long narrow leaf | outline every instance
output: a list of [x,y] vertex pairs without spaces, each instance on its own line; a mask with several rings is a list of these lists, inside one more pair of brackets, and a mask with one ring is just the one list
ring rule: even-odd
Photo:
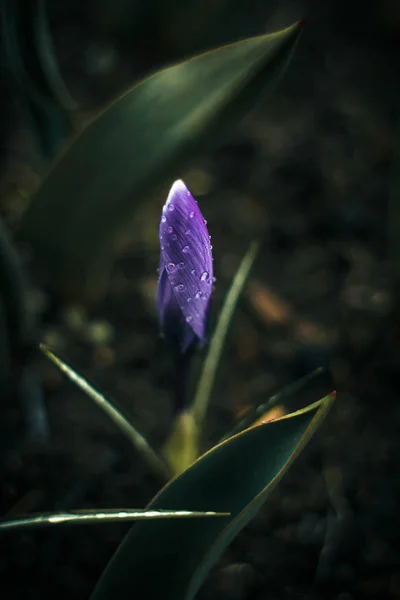
[[6,520],[0,520],[0,530],[10,530],[42,527],[58,525],[79,525],[128,521],[135,521],[161,519],[178,519],[199,518],[228,517],[229,513],[206,511],[179,511],[135,509],[97,509],[92,511],[86,510],[79,510],[64,512],[32,514],[14,519]]
[[54,52],[45,6],[45,0],[3,0],[3,9],[2,16],[3,34],[7,65],[20,89],[24,108],[31,120],[41,146],[41,153],[48,159],[53,159],[61,143],[72,131],[72,125],[68,109],[72,107],[73,103],[57,69],[57,62]]
[[216,374],[229,326],[237,303],[257,254],[259,246],[258,242],[253,242],[242,260],[234,277],[226,297],[213,335],[211,339],[207,355],[192,404],[188,411],[177,416],[170,435],[163,448],[163,453],[174,474],[178,474],[188,467],[201,454],[200,447],[204,433],[205,418]]
[[326,371],[323,367],[319,367],[309,374],[306,375],[292,383],[289,384],[275,394],[274,394],[264,403],[256,407],[252,410],[242,419],[238,422],[230,432],[224,435],[221,441],[225,440],[251,426],[270,410],[280,404],[285,404],[289,399],[289,401],[301,391],[314,381],[319,380],[321,376],[325,375]]
[[46,346],[41,343],[40,348],[45,355],[74,383],[100,407],[114,422],[131,443],[140,453],[155,473],[162,478],[165,483],[170,477],[170,473],[164,462],[161,458],[148,442],[109,401],[89,383],[85,379],[79,375],[67,364],[59,358]]
[[167,484],[152,501],[147,508],[151,510],[166,507],[177,509],[188,507],[192,510],[202,510],[208,506],[231,512],[228,519],[169,523],[165,521],[138,523],[129,532],[98,583],[91,600],[130,600],[133,596],[150,600],[193,600],[210,569],[231,541],[258,511],[273,488],[281,478],[320,425],[330,408],[334,398],[333,394],[307,408],[277,420],[250,428],[218,445],[201,457],[187,470]]
[[0,220],[0,293],[9,335],[9,341],[12,346],[16,347],[27,342],[33,331],[34,323],[34,315],[28,303],[28,285],[18,255],[5,227]]
[[252,109],[259,98],[275,87],[286,67],[299,37],[300,27],[296,24],[278,33],[262,35],[219,48],[162,70],[130,89],[97,117],[71,145],[49,173],[24,215],[20,236],[34,244],[35,254],[47,271],[49,285],[78,293],[90,284],[90,277],[101,271],[99,265],[109,260],[121,233],[129,224],[139,203],[144,200],[156,189],[179,176],[186,164],[195,156],[226,138],[240,119]]
[[209,350],[204,365],[192,406],[190,410],[198,424],[202,424],[204,420],[209,403],[212,389],[227,333],[235,308],[256,256],[259,248],[259,242],[253,242],[249,248],[241,262],[225,299],[223,307],[220,313],[215,331],[210,342]]

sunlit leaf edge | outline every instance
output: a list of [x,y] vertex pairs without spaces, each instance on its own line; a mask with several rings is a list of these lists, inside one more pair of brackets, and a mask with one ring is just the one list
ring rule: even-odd
[[58,525],[77,525],[120,522],[145,520],[150,519],[174,519],[197,518],[212,518],[229,516],[229,513],[225,513],[209,511],[183,511],[135,509],[119,509],[70,510],[61,512],[30,514],[8,519],[0,519],[0,532],[19,529],[43,527]]
[[[319,401],[308,406],[303,409],[276,419],[267,423],[256,425],[253,427],[267,427],[274,422],[294,418],[299,415],[318,409],[290,458],[275,477],[271,481],[268,486],[264,488],[260,494],[238,514],[220,534],[204,557],[191,579],[185,598],[185,600],[193,600],[212,564],[214,564],[223,551],[237,534],[251,518],[251,513],[246,520],[244,517],[245,513],[251,512],[251,508],[261,504],[287,471],[309,441],[317,429],[322,423],[334,401],[336,394],[332,393]],[[237,436],[243,435],[249,428],[241,432]],[[231,438],[221,443],[226,443],[232,440]],[[238,524],[244,518],[244,523]],[[209,451],[213,451],[215,447]]]

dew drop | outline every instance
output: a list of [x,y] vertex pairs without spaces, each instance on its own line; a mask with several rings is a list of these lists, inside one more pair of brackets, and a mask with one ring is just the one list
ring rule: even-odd
[[190,251],[190,250],[189,246],[184,246],[182,251],[184,252],[182,253],[189,253]]
[[175,234],[174,233],[171,237],[171,239],[175,241],[176,239],[177,241],[177,235]]
[[199,291],[195,294],[195,298],[197,299],[203,296],[203,292]]
[[174,288],[178,291],[183,291],[185,286],[183,285],[185,284],[180,284],[178,285]]
[[192,271],[191,269],[191,275],[195,275],[196,272],[194,268]]
[[205,218],[204,220],[204,224],[207,224],[207,220]]
[[189,316],[186,317],[186,322],[189,323],[193,320],[193,317],[189,315]]
[[212,282],[216,282],[217,280],[218,279],[214,276],[213,278],[212,276]]
[[187,303],[191,302],[192,300],[192,298],[190,297],[187,298]]
[[176,265],[175,264],[171,262],[172,263],[168,263],[166,268],[169,272],[173,272],[176,268]]
[[208,279],[209,275],[210,274],[206,271],[202,273],[201,278],[200,276],[201,281],[204,281]]
[[162,244],[161,246],[161,250],[164,250],[164,246]]
[[211,235],[208,236],[211,241]]
[[210,243],[209,249],[212,250],[213,247]]
[[166,218],[165,215],[162,215],[161,220],[161,222],[165,223],[166,222]]
[[191,211],[189,215],[190,218],[192,219],[194,216],[194,211]]
[[173,231],[173,229],[170,225],[167,229],[168,234],[169,233],[172,233]]
[[178,268],[183,268],[185,265],[186,264],[182,261],[181,261],[178,266],[180,267]]
[[189,229],[188,228],[185,232],[186,235],[190,235],[191,234],[191,230]]
[[173,203],[169,203],[168,208],[168,209],[171,213],[175,208],[175,207]]

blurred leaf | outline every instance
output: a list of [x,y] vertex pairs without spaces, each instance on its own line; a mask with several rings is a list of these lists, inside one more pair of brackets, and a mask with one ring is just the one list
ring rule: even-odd
[[123,229],[127,228],[138,204],[160,185],[177,178],[184,165],[200,152],[221,140],[254,105],[261,92],[272,91],[286,67],[298,39],[300,27],[296,24],[278,33],[251,38],[204,54],[160,71],[126,92],[86,128],[53,167],[27,209],[22,224],[21,236],[32,243],[39,261],[45,268],[50,286],[76,293],[90,285],[88,278],[107,263]]
[[1,297],[0,298],[0,391],[2,395],[7,388],[8,380],[10,372],[10,351],[6,316]]
[[203,426],[203,423],[209,403],[213,384],[215,379],[216,372],[221,356],[229,326],[237,303],[259,249],[259,242],[253,242],[246,253],[240,264],[224,301],[224,304],[218,318],[218,322],[211,340],[209,349],[198,385],[196,393],[191,409],[195,419],[199,426]]
[[166,465],[162,459],[152,448],[148,442],[111,403],[87,381],[73,370],[72,368],[58,357],[45,345],[41,343],[40,348],[50,361],[54,364],[76,385],[96,403],[114,422],[120,430],[127,438],[148,464],[154,473],[161,477],[163,482],[168,481],[171,475]]
[[137,509],[97,509],[93,510],[79,510],[55,513],[46,513],[34,514],[8,520],[0,520],[0,530],[21,529],[25,529],[31,527],[38,527],[58,525],[78,525],[127,521],[135,521],[168,519],[211,518],[229,516],[226,512],[220,513],[209,511],[175,511],[161,510],[153,511]]
[[3,0],[3,36],[6,52],[7,64],[21,91],[25,107],[34,125],[41,147],[42,155],[52,160],[62,142],[72,131],[70,116],[67,112],[76,106],[60,75],[48,23],[45,0]]
[[0,298],[9,338],[9,343],[13,349],[17,348],[27,342],[31,335],[34,325],[34,316],[28,304],[28,285],[16,250],[5,228],[0,219]]
[[172,427],[171,432],[163,448],[163,455],[169,466],[173,475],[179,474],[191,465],[199,457],[199,438],[198,440],[199,429],[191,413],[185,412],[176,417]]
[[249,284],[248,293],[248,298],[250,303],[254,310],[263,321],[268,324],[274,324],[281,325],[286,324],[292,319],[292,311],[285,301],[270,290],[264,283],[254,280]]
[[27,428],[29,442],[36,444],[42,444],[47,442],[50,437],[50,426],[41,379],[36,369],[30,365],[25,365],[19,369],[17,380],[15,384],[20,401],[22,410]]
[[[0,220],[0,358],[0,389],[2,393],[11,389],[11,382],[15,387],[16,395],[20,399],[30,438],[39,441],[45,441],[48,429],[46,407],[45,407],[41,382],[31,368],[26,354],[36,335],[36,316],[29,302],[29,285],[16,250],[5,228]],[[10,378],[14,369],[14,378]]]
[[289,408],[288,412],[292,412],[297,409],[293,405],[298,403],[302,400],[302,405],[312,403],[317,393],[320,398],[327,390],[328,385],[331,390],[331,382],[329,375],[323,367],[319,367],[309,374],[284,387],[280,391],[273,395],[264,403],[257,406],[246,414],[244,418],[237,422],[232,430],[223,437],[221,441],[225,440],[262,420],[273,408],[280,406],[284,406]]
[[[395,145],[391,168],[391,174],[390,189],[387,213],[387,243],[388,257],[394,266],[396,278],[398,278],[400,269],[400,142]],[[399,117],[396,129],[397,133],[397,141],[400,137],[400,119]]]
[[204,522],[169,523],[165,522],[138,524],[131,529],[102,576],[90,600],[129,600],[135,595],[151,600],[192,600],[195,596],[212,566],[232,540],[257,512],[264,502],[268,494],[286,471],[321,423],[335,399],[333,394],[303,410],[269,423],[250,428],[215,447],[200,458],[187,470],[164,487],[148,506],[149,510],[158,509],[162,506],[178,510],[184,506],[192,510],[203,510],[208,506],[231,513],[229,518]]
[[164,454],[175,475],[188,468],[201,453],[201,445],[204,437],[205,419],[217,370],[228,330],[235,308],[257,254],[259,246],[259,242],[253,242],[246,253],[239,266],[224,301],[203,367],[193,402],[188,411],[177,416],[171,433],[164,447]]

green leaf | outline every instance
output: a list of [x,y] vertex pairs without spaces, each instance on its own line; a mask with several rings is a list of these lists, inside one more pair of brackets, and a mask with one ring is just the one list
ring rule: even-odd
[[164,482],[169,480],[171,474],[163,460],[151,446],[144,436],[135,428],[105,396],[98,391],[86,380],[82,377],[70,366],[57,356],[44,344],[40,344],[40,348],[50,361],[54,364],[77,386],[99,406],[117,426],[135,448],[142,456],[154,473]]
[[194,399],[190,410],[199,424],[203,423],[209,403],[217,369],[221,356],[227,333],[234,311],[255,259],[259,248],[259,242],[253,242],[246,253],[240,264],[224,301],[224,304],[218,318],[218,322],[211,340],[209,350],[207,355]]
[[10,372],[10,352],[9,339],[7,327],[7,320],[3,304],[1,297],[0,298],[0,393],[3,395],[7,389],[8,385],[9,378]]
[[67,290],[82,291],[88,283],[88,277],[97,274],[117,245],[119,236],[131,220],[138,204],[160,185],[177,178],[185,165],[198,154],[224,138],[254,105],[261,92],[272,91],[287,65],[298,38],[301,27],[296,24],[280,32],[247,39],[206,53],[160,71],[129,90],[97,117],[69,147],[51,170],[26,211],[22,224],[21,236],[32,243],[38,258],[47,273],[49,285]]
[[[394,149],[390,172],[390,181],[389,198],[387,210],[387,246],[388,258],[391,263],[396,279],[399,280],[400,266],[400,143],[397,143]],[[396,125],[396,134],[395,139],[400,139],[400,117]]]
[[163,453],[175,476],[186,468],[201,454],[200,448],[204,437],[205,419],[213,386],[229,326],[237,303],[257,254],[259,246],[259,242],[253,242],[246,253],[239,266],[224,301],[215,330],[212,337],[194,398],[189,410],[177,415],[171,433],[164,446]]
[[232,540],[257,512],[269,493],[286,471],[321,423],[335,399],[333,394],[305,409],[271,422],[250,428],[215,447],[200,458],[187,470],[164,487],[148,506],[149,510],[163,508],[178,510],[184,506],[192,510],[204,510],[208,505],[219,511],[228,511],[232,515],[226,519],[201,522],[170,523],[165,522],[138,524],[132,528],[119,548],[101,578],[90,600],[130,600],[133,596],[144,597],[148,600],[192,600],[195,596],[212,566]]
[[105,523],[128,521],[142,521],[166,519],[180,519],[203,518],[228,517],[229,513],[218,513],[210,511],[172,511],[162,510],[152,511],[144,509],[96,509],[94,510],[78,510],[54,513],[43,513],[24,516],[9,520],[5,519],[0,521],[0,530],[7,530],[24,529],[32,527],[41,527],[57,525],[77,525]]
[[[332,388],[332,381],[326,369],[322,367],[318,368],[294,382],[289,384],[273,395],[264,403],[257,406],[252,410],[242,419],[236,423],[232,430],[223,437],[221,441],[225,440],[251,426],[270,410],[278,405],[282,405],[286,407],[286,412],[293,412],[298,408],[292,404],[298,404],[299,400],[303,406],[312,403],[310,396],[317,398],[322,396],[327,390]],[[303,399],[305,395],[307,402]],[[324,393],[320,393],[323,388]]]
[[34,315],[28,304],[28,285],[18,255],[5,227],[4,227],[0,219],[0,299],[2,307],[3,317],[6,324],[10,345],[13,349],[18,348],[29,340],[34,328]]
[[7,65],[20,89],[22,96],[24,107],[34,126],[40,145],[42,154],[48,159],[52,159],[57,152],[61,143],[72,131],[71,119],[68,112],[76,106],[68,91],[60,74],[58,67],[47,17],[45,0],[4,0],[3,13],[3,36],[5,44]]

